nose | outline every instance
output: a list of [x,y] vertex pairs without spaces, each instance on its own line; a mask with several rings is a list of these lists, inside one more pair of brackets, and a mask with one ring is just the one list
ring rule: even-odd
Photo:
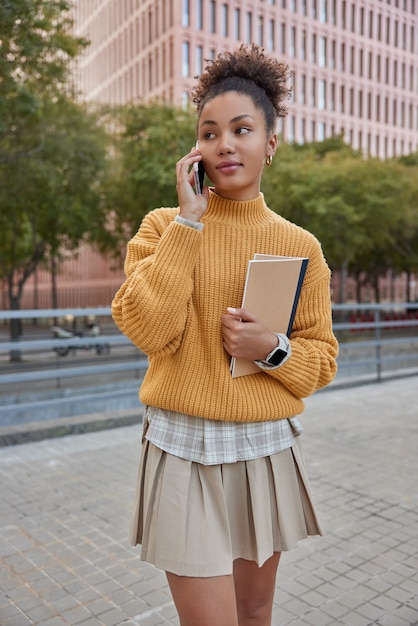
[[234,152],[234,148],[232,138],[230,133],[222,133],[224,134],[220,135],[218,146],[218,151],[219,155],[229,154]]

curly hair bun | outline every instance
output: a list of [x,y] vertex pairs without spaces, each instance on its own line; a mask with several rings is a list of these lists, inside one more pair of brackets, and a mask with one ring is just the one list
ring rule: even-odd
[[192,101],[196,104],[199,114],[206,102],[216,96],[231,90],[236,90],[254,97],[250,85],[254,85],[264,92],[274,109],[276,117],[283,117],[288,113],[284,102],[290,98],[291,90],[287,84],[291,76],[291,72],[288,65],[281,62],[273,56],[266,55],[264,49],[254,44],[248,45],[242,44],[237,50],[220,53],[215,60],[209,61],[198,80],[198,84],[191,92]]

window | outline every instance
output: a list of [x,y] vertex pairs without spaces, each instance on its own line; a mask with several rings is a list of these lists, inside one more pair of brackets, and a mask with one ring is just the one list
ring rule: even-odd
[[368,57],[368,78],[371,79],[373,78],[373,53],[370,51],[369,50]]
[[373,30],[374,32],[373,25],[373,12],[371,9],[369,12],[369,38],[372,39],[373,39]]
[[306,122],[305,118],[301,118],[300,123],[300,132],[299,143],[304,145],[306,133]]
[[305,0],[300,0],[301,14],[304,16],[308,15],[307,14],[307,1]]
[[345,112],[345,86],[343,85],[341,85],[340,90],[340,104],[339,109],[340,107],[340,112],[343,113]]
[[311,16],[313,19],[317,19],[317,0],[311,0]]
[[320,141],[324,141],[325,137],[325,123],[322,121],[318,123],[318,140]]
[[258,22],[258,44],[259,46],[263,46],[264,42],[264,19],[262,15],[259,15]]
[[328,17],[327,12],[328,14],[327,0],[320,0],[320,9],[319,18],[321,23],[326,23]]
[[349,93],[349,111],[350,115],[354,115],[354,88],[351,87]]
[[190,0],[183,0],[182,24],[183,27],[187,27],[190,26]]
[[197,29],[202,30],[203,28],[203,0],[196,0],[196,25]]
[[319,63],[320,67],[325,67],[327,63],[327,41],[326,37],[321,36],[320,39],[319,44]]
[[314,76],[311,80],[311,87],[310,102],[311,106],[315,107],[316,105],[316,79]]
[[252,39],[252,12],[247,12],[246,19],[246,39],[247,43],[251,43]]
[[332,25],[336,25],[336,4],[337,0],[331,0],[331,23]]
[[321,110],[325,110],[326,106],[326,82],[324,79],[320,79],[318,83],[318,108]]
[[183,42],[182,49],[182,76],[185,77],[189,77],[190,73],[190,46],[189,42],[185,41],[187,42]]
[[335,111],[335,83],[331,83],[330,94],[330,107],[331,111]]
[[340,67],[341,71],[345,71],[345,52],[346,48],[345,43],[342,43],[341,46],[340,50],[341,54],[340,59]]
[[315,64],[317,59],[316,54],[317,38],[316,34],[312,34],[311,43],[311,62]]
[[221,20],[221,33],[223,37],[227,37],[228,35],[228,7],[227,3],[222,5]]
[[372,118],[372,94],[369,92],[368,91],[367,98],[367,117],[370,121]]
[[294,143],[295,139],[295,118],[292,114],[288,119],[289,121],[289,125],[288,140],[290,143]]
[[354,46],[350,46],[350,73],[353,74],[355,73],[355,48]]
[[364,13],[364,7],[361,7],[360,10],[360,23],[359,25],[360,35],[364,35],[365,30],[364,29],[364,22],[365,18]]
[[376,97],[376,106],[375,117],[376,121],[380,122],[380,112],[381,102],[381,98],[379,94],[377,94]]
[[363,49],[360,49],[359,52],[359,73],[360,77],[362,77],[364,73],[364,53]]
[[289,53],[291,57],[295,57],[296,49],[296,27],[292,26],[291,28],[290,35],[290,48]]
[[356,16],[356,8],[354,3],[351,3],[351,7],[350,24],[350,28],[351,32],[355,32],[356,28],[355,20]]
[[239,8],[235,8],[234,11],[234,39],[238,41],[241,37],[240,26],[240,19],[241,17]]
[[364,91],[360,90],[358,96],[358,114],[360,118],[363,116],[363,92]]
[[306,76],[304,73],[301,77],[300,84],[300,93],[299,100],[301,104],[306,104]]
[[306,30],[303,30],[302,32],[301,45],[301,58],[302,60],[306,60],[307,56],[306,46],[307,42],[307,35]]
[[335,69],[336,65],[336,41],[332,39],[331,46],[330,66],[333,69]]
[[203,48],[200,44],[196,48],[196,74],[199,75],[202,73],[203,67]]
[[296,13],[296,0],[290,0],[290,10],[292,13]]
[[210,32],[212,33],[216,33],[216,2],[215,0],[211,0],[210,3],[209,7],[210,15]]
[[281,24],[281,39],[280,46],[281,44],[280,52],[283,54],[287,54],[286,43],[286,25],[283,21]]
[[274,19],[270,19],[269,21],[268,38],[268,50],[270,51],[274,51],[275,49],[275,23]]

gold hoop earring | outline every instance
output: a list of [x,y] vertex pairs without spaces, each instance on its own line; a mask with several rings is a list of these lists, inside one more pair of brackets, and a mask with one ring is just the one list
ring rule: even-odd
[[267,156],[265,161],[267,166],[270,166],[272,162],[272,157],[273,159],[272,155],[269,155]]

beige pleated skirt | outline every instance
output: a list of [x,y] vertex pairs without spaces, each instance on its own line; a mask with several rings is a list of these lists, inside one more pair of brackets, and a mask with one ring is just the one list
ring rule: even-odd
[[241,558],[254,561],[260,566],[274,553],[289,550],[299,541],[309,536],[323,534],[314,506],[301,450],[300,437],[296,437],[293,447],[277,454],[259,459],[219,465],[205,465],[185,460],[162,451],[145,439],[139,470],[137,494],[131,528],[131,541],[133,545],[141,544],[141,559],[163,570],[182,576],[205,577],[232,574],[234,559]]

